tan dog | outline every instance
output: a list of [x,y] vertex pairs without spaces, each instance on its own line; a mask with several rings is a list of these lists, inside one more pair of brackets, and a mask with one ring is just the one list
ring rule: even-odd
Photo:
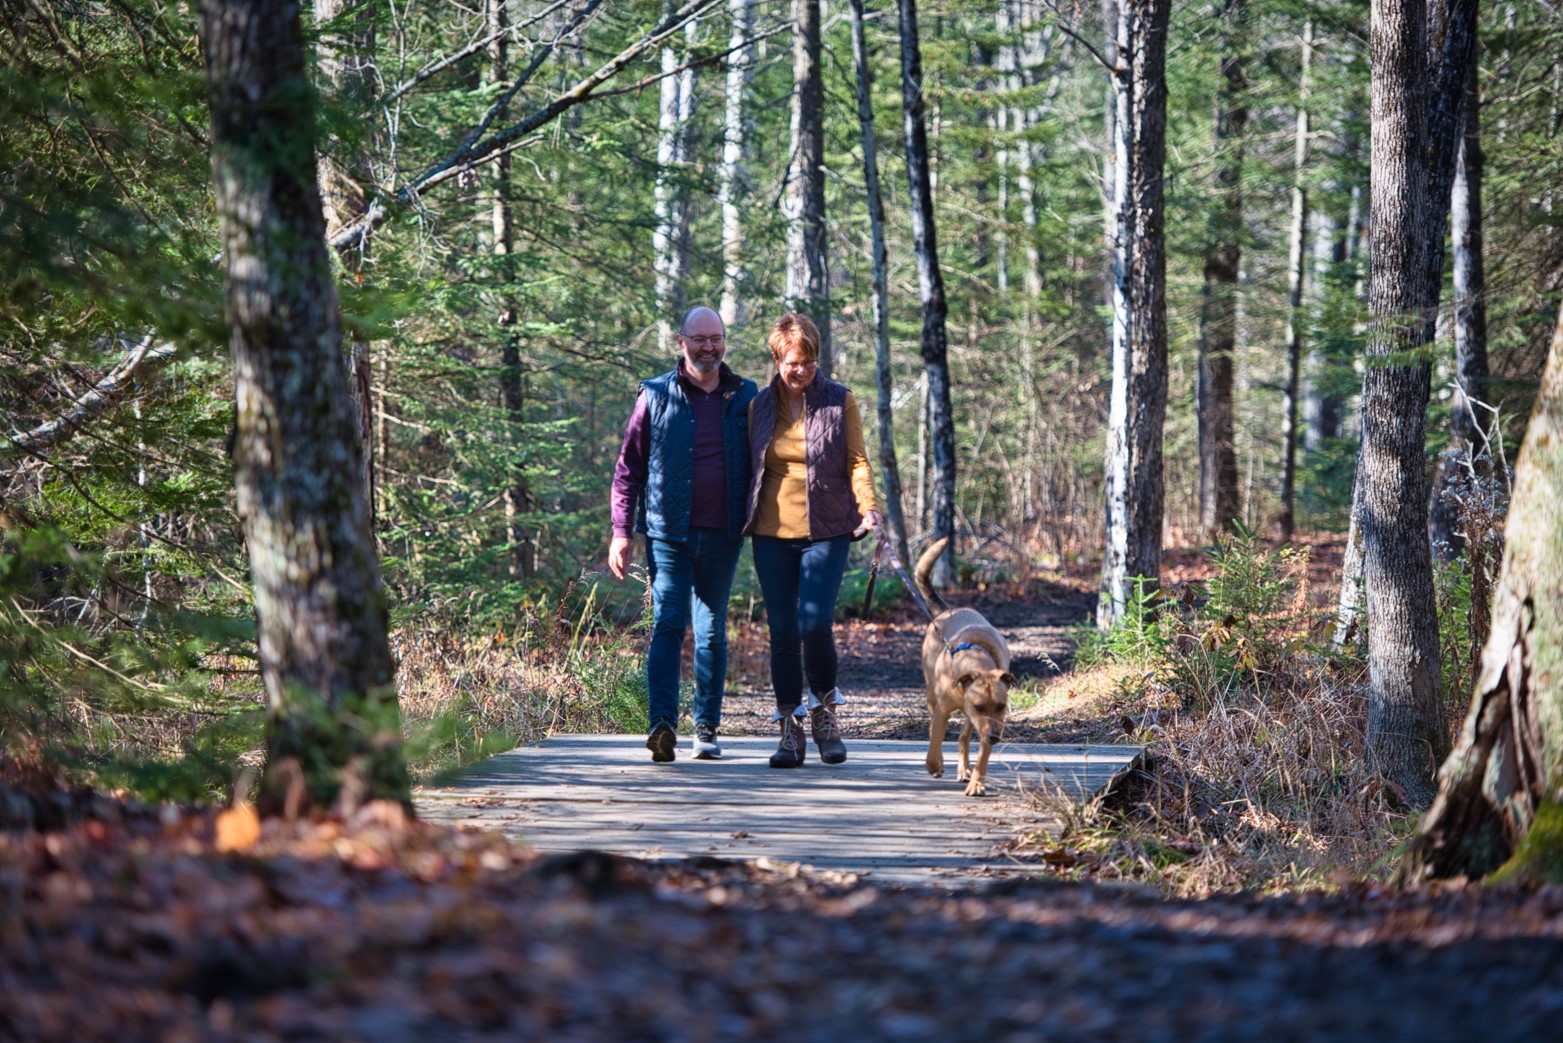
[[[931,570],[949,540],[943,538],[928,547],[918,561],[914,574],[916,583],[930,607],[938,612],[925,633],[922,657],[930,719],[930,739],[926,762],[927,770],[933,777],[942,777],[944,768],[942,744],[950,716],[960,710],[965,717],[959,738],[960,752],[958,781],[967,781],[966,795],[984,795],[986,773],[991,751],[1002,735],[1006,719],[1008,690],[1017,680],[1009,671],[1010,655],[1005,639],[977,610],[950,607],[931,586]],[[974,730],[979,738],[980,750],[975,772],[970,765],[969,748]]]

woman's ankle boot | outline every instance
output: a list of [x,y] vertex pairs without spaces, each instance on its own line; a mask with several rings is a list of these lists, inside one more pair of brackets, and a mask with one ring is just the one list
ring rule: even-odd
[[806,747],[806,739],[801,719],[790,710],[779,713],[780,737],[778,748],[770,757],[769,763],[772,768],[792,768],[801,767],[804,763]]
[[821,761],[826,764],[838,764],[847,760],[847,751],[843,741],[834,705],[819,705],[810,710],[811,728],[814,741],[818,749]]

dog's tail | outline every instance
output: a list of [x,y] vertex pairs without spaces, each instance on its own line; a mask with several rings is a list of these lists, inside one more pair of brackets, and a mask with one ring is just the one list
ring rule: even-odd
[[949,542],[949,537],[944,537],[931,544],[921,555],[914,570],[914,576],[917,587],[930,607],[939,612],[947,611],[949,606],[933,587],[931,581],[931,574],[935,564]]

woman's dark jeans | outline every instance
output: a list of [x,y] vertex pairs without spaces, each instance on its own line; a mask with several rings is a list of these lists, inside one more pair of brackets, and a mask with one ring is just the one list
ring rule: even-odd
[[803,683],[806,670],[811,692],[823,696],[836,688],[838,659],[833,636],[833,617],[846,566],[850,539],[845,535],[832,539],[818,541],[757,536],[752,538],[753,561],[763,593],[769,627],[771,675],[778,708],[789,711],[803,703]]

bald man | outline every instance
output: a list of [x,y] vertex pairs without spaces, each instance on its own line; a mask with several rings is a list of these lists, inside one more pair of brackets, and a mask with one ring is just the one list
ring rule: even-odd
[[727,351],[724,322],[710,307],[695,307],[684,316],[677,338],[681,356],[673,370],[642,382],[615,470],[611,500],[613,533],[607,562],[614,577],[624,579],[633,556],[632,533],[643,532],[653,597],[653,621],[646,662],[650,728],[646,744],[655,763],[675,760],[683,640],[693,622],[695,683],[693,756],[704,760],[721,757],[717,738],[725,683],[727,603],[741,547],[750,470],[747,406],[757,393],[755,382],[736,376],[724,362]]

